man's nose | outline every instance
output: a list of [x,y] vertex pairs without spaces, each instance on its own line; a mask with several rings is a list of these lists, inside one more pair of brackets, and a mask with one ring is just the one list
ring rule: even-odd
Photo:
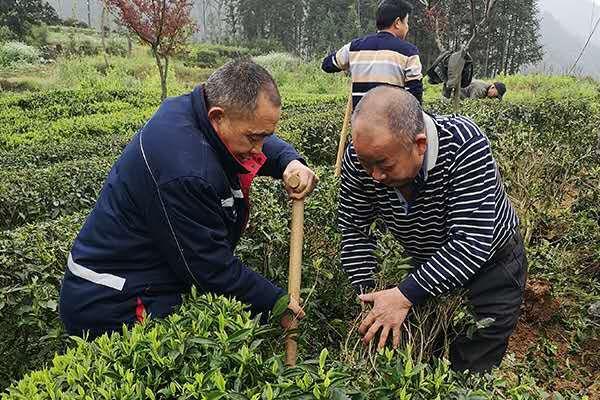
[[372,178],[380,182],[384,181],[387,177],[385,173],[383,173],[380,169],[376,168],[374,168],[371,173]]

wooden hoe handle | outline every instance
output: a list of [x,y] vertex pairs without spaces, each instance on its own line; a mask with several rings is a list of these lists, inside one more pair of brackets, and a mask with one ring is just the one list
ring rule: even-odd
[[347,139],[347,132],[350,124],[350,120],[352,115],[352,108],[353,104],[352,99],[352,93],[349,94],[348,100],[343,123],[342,129],[340,134],[340,138],[338,146],[338,151],[336,160],[335,171],[335,176],[338,177],[341,175],[341,170],[344,152]]
[[[293,200],[290,244],[289,267],[289,273],[288,292],[291,298],[295,299],[299,305],[300,301],[301,273],[304,221],[304,200]],[[286,365],[293,366],[296,364],[297,354],[297,348],[296,333],[287,334],[286,343]],[[288,182],[292,188],[297,187],[300,183],[298,176],[292,176]],[[290,329],[294,332],[298,327],[298,322],[294,319]]]

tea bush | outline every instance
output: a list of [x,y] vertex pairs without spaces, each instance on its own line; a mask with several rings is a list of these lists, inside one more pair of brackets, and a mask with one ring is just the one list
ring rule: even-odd
[[[44,93],[6,96],[0,99],[0,168],[44,167],[53,162],[75,160],[92,156],[116,156],[137,130],[153,113],[156,100],[153,93],[135,91],[60,90]],[[293,96],[285,100],[282,121],[280,125],[279,134],[293,142],[303,153],[310,154],[318,140],[329,142],[329,146],[316,153],[313,161],[319,163],[326,157],[332,158],[327,152],[334,148],[338,129],[336,125],[342,120],[338,110],[344,106],[337,97],[328,96],[305,100]],[[97,140],[100,134],[103,140]]]
[[87,215],[87,212],[81,213],[38,224],[30,224],[10,231],[0,232],[0,349],[3,356],[0,360],[0,387],[6,387],[11,380],[34,368],[38,368],[51,358],[54,352],[63,347],[62,328],[57,311],[59,283],[65,268],[67,257],[71,244]]
[[240,302],[210,295],[200,296],[194,291],[178,312],[161,321],[149,320],[130,329],[124,328],[121,334],[105,335],[89,343],[81,339],[62,356],[57,356],[48,369],[30,374],[4,394],[1,399],[37,399],[120,398],[143,399],[172,398],[191,399],[195,398],[218,399],[289,399],[296,398],[343,399],[349,376],[326,367],[327,351],[323,352],[317,364],[301,364],[294,368],[285,368],[281,356],[274,355],[266,339],[271,339],[268,327],[261,327]]
[[[56,55],[63,55],[69,57],[95,56],[103,52],[100,34],[96,31],[92,29],[80,29],[72,27],[68,28],[62,27],[49,27],[49,31],[47,39],[47,45],[52,49],[52,53]],[[127,41],[125,37],[112,32],[106,39],[106,49],[108,54],[123,57],[127,55]]]
[[[43,367],[55,350],[62,351],[66,343],[55,308],[60,280],[71,243],[93,202],[111,162],[158,104],[140,91],[58,91],[0,97],[0,158],[0,207],[4,232],[0,232],[0,348],[5,356],[0,362],[0,388],[30,369]],[[357,338],[352,321],[362,311],[339,266],[339,235],[335,226],[338,180],[331,174],[346,97],[337,95],[302,96],[284,93],[284,108],[278,134],[293,143],[314,167],[322,180],[306,205],[303,292],[307,312],[300,338],[300,353],[314,359],[328,346],[334,372],[352,376],[351,380],[342,380],[347,396],[354,399],[417,398],[482,399],[542,399],[545,395],[526,374],[505,380],[503,376],[473,377],[452,373],[445,362],[422,359],[419,351],[406,348],[398,352],[375,355],[354,346]],[[536,98],[516,102],[464,101],[461,112],[473,118],[489,134],[508,192],[519,213],[527,242],[532,274],[553,279],[558,294],[575,298],[575,303],[600,298],[600,287],[590,272],[600,263],[599,195],[600,179],[597,127],[600,123],[599,102],[566,98]],[[120,369],[128,369],[130,364],[110,363],[91,354],[100,351],[98,341],[90,345],[80,342],[46,369],[32,374],[12,387],[10,398],[52,398],[58,389],[67,398],[81,398],[77,384],[87,393],[104,393],[128,394],[132,398],[148,397],[144,372],[129,389],[124,387],[130,374],[121,380]],[[248,230],[236,251],[245,262],[282,286],[286,287],[290,208],[284,192],[270,180],[259,179],[252,189],[252,213]],[[131,371],[154,360],[147,339],[152,329],[159,329],[164,338],[181,335],[165,321],[153,321],[123,335],[102,339],[107,353],[127,350],[134,331],[143,343]],[[197,371],[171,371],[170,361],[160,358],[166,373],[178,387],[156,394],[167,386],[159,382],[150,389],[157,398],[196,396],[214,388],[212,376],[197,384],[194,394],[183,390]],[[81,381],[76,362],[89,374],[98,363],[112,372],[109,380]],[[574,327],[565,323],[565,329],[583,340],[594,337],[594,326],[583,322]],[[278,340],[270,335],[251,355],[264,354],[263,360],[272,359],[274,350],[265,346]],[[290,398],[286,388],[273,383],[271,375],[261,375],[274,391],[274,398]],[[383,268],[404,262],[397,251],[384,254]],[[427,108],[442,113],[449,112],[449,103],[438,101],[427,104]],[[186,319],[198,298],[185,305],[176,318]],[[557,367],[542,377],[547,380],[563,372]],[[225,379],[225,390],[230,390],[236,379]],[[222,392],[214,392],[215,398],[230,396]],[[64,382],[73,382],[73,388],[63,388]],[[63,199],[57,206],[47,199]]]
[[0,149],[0,169],[5,171],[12,170],[35,168],[44,168],[57,163],[97,157],[103,158],[114,157],[121,153],[125,146],[131,140],[132,132],[128,132],[122,135],[116,134],[108,134],[103,136],[101,141],[96,138],[82,137],[69,138],[68,142],[58,140],[43,142],[37,142],[25,145],[18,146],[12,149]]
[[68,215],[83,209],[91,209],[95,203],[100,189],[114,160],[112,157],[107,159],[101,158],[63,162],[41,169],[25,169],[21,171],[0,171],[0,230],[10,229],[26,223],[55,218],[64,215]]

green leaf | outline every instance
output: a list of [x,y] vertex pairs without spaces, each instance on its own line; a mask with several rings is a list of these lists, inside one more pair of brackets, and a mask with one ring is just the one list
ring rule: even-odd
[[146,397],[152,400],[154,400],[156,399],[155,395],[151,389],[146,387],[145,392]]
[[241,329],[234,333],[228,337],[227,342],[232,343],[243,341],[251,334],[252,330],[252,329],[248,328],[246,329]]
[[287,309],[290,301],[290,298],[288,294],[285,294],[278,299],[275,304],[272,311],[272,315],[271,319],[275,321],[279,321]]
[[319,367],[320,371],[324,371],[326,360],[329,353],[326,347],[321,352],[319,358]]

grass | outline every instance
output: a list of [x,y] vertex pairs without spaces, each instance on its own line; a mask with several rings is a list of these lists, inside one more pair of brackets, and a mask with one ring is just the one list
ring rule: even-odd
[[[13,87],[31,91],[58,88],[118,87],[159,88],[159,79],[154,60],[147,48],[136,46],[131,57],[109,56],[110,69],[106,70],[102,55],[82,57],[60,58],[50,65],[28,65],[4,70],[0,70],[0,80],[5,88]],[[344,73],[332,74],[324,73],[320,67],[320,60],[307,61],[286,53],[272,53],[265,55],[254,57],[255,61],[262,65],[271,72],[278,84],[282,93],[294,97],[312,94],[347,96],[350,88],[350,79]],[[599,83],[590,79],[565,76],[532,75],[500,76],[487,80],[491,81],[498,80],[507,84],[508,91],[503,100],[513,102],[522,102],[537,98],[559,99],[566,98],[594,100],[600,91]],[[172,61],[169,77],[169,95],[175,95],[183,93],[205,80],[211,73],[212,69],[184,65],[182,61],[176,59]],[[441,85],[431,85],[424,79],[424,100],[425,104],[441,99]],[[64,32],[54,32],[50,31],[50,35],[61,36],[66,36]]]
[[[502,101],[516,102],[515,103],[529,101],[533,98],[556,99],[570,98],[575,99],[588,99],[595,102],[600,91],[600,84],[592,79],[570,76],[552,76],[537,74],[529,74],[525,75],[500,75],[493,78],[480,78],[488,82],[500,81],[506,84],[507,88],[507,92]],[[443,85],[431,85],[426,81],[424,98],[425,102],[433,101],[442,97],[441,90]]]

